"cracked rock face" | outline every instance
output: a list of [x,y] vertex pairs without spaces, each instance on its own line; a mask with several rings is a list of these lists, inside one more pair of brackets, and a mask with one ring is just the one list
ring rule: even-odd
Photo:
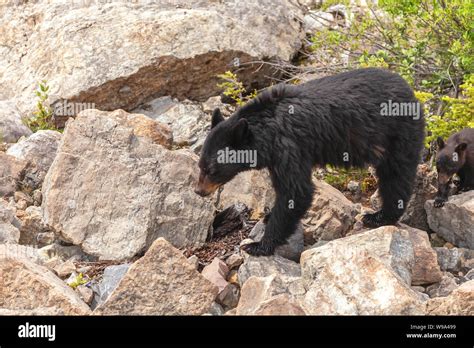
[[435,208],[433,205],[434,200],[430,200],[425,203],[425,208],[428,218],[428,223],[431,229],[444,239],[458,247],[474,249],[474,191],[471,191],[451,196],[442,208]]
[[42,208],[45,222],[61,234],[63,238],[82,248],[87,253],[103,259],[127,259],[147,249],[156,238],[163,237],[178,247],[203,245],[213,218],[213,206],[211,201],[200,197],[194,193],[194,186],[197,179],[197,156],[187,150],[170,151],[156,142],[155,137],[150,137],[149,122],[139,123],[140,117],[118,110],[110,113],[96,110],[86,110],[67,125],[56,157],[45,179],[43,187],[43,199]]
[[[130,110],[144,102],[160,96],[168,95],[182,99],[204,100],[219,92],[217,75],[240,65],[239,76],[248,87],[260,87],[269,71],[265,69],[255,71],[256,65],[244,65],[251,61],[274,58],[288,61],[297,53],[304,35],[299,21],[301,10],[286,0],[236,1],[216,2],[183,0],[173,1],[160,0],[151,2],[107,2],[55,2],[43,1],[6,5],[0,8],[2,22],[0,36],[0,100],[14,99],[22,114],[28,114],[34,106],[34,91],[39,80],[46,79],[51,87],[52,103],[61,101],[91,103],[97,108],[103,110],[125,109]],[[257,84],[250,86],[250,80]]]

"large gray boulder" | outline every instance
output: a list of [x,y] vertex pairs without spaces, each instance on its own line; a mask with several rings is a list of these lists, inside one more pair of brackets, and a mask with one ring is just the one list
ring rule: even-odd
[[158,0],[154,1],[72,2],[56,2],[44,1],[12,2],[0,8],[2,23],[0,30],[0,100],[13,98],[21,90],[18,100],[22,113],[27,114],[35,105],[34,90],[39,80],[46,79],[51,87],[51,101],[65,101],[76,103],[89,103],[101,110],[113,110],[119,108],[131,110],[145,101],[164,95],[202,100],[219,93],[217,74],[238,66],[240,76],[247,85],[253,80],[255,87],[261,86],[269,72],[266,68],[256,70],[257,64],[244,64],[252,61],[273,58],[290,61],[297,52],[304,37],[300,21],[301,13],[299,7],[286,0],[242,1],[238,0],[224,1]]
[[214,209],[211,201],[200,197],[193,192],[197,177],[197,156],[186,150],[170,151],[157,142],[163,140],[167,144],[167,138],[159,137],[161,125],[145,116],[129,114],[121,110],[109,113],[96,110],[84,110],[75,120],[68,123],[56,157],[44,182],[42,207],[45,222],[51,226],[67,240],[82,247],[85,252],[103,259],[124,259],[129,258],[146,249],[158,237],[164,237],[178,247],[202,245],[206,239],[208,230],[212,222]]

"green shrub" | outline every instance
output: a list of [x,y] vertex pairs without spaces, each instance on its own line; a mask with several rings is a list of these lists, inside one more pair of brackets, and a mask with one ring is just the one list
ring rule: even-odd
[[36,111],[33,113],[33,117],[28,119],[24,120],[25,125],[29,127],[33,132],[37,132],[39,130],[45,130],[49,129],[54,130],[58,130],[54,123],[53,112],[52,108],[48,104],[49,91],[49,87],[46,80],[42,80],[39,85],[35,93],[38,99],[36,107]]
[[223,94],[229,97],[237,103],[237,105],[242,106],[248,101],[252,99],[257,95],[257,91],[255,90],[249,94],[245,88],[242,82],[238,80],[237,75],[231,72],[232,71],[228,71],[223,74],[217,75],[223,82],[216,85],[223,90]]

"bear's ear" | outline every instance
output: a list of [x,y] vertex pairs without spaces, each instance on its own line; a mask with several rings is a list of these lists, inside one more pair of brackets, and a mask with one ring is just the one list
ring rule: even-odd
[[213,128],[219,123],[225,120],[221,113],[219,108],[217,108],[213,111],[211,125],[211,129]]
[[242,117],[232,128],[232,138],[234,142],[234,143],[239,144],[250,138],[251,133],[249,129],[247,120],[243,118]]
[[465,143],[461,143],[457,145],[455,149],[455,152],[459,154],[459,155],[462,154],[463,151],[467,148],[467,144]]
[[445,144],[442,138],[440,137],[438,137],[436,141],[437,143],[438,149],[440,150],[444,148]]

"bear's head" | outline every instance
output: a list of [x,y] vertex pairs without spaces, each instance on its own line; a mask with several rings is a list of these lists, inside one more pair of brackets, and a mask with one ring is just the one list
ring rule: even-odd
[[465,143],[451,144],[449,141],[446,145],[442,139],[443,138],[438,137],[437,142],[438,148],[438,152],[436,158],[436,166],[438,174],[438,184],[440,192],[444,191],[448,189],[448,185],[452,176],[458,172],[464,165],[466,161],[466,152],[467,144]]
[[199,177],[199,181],[194,192],[202,196],[206,196],[212,194],[218,188],[232,179],[240,172],[253,168],[251,161],[242,161],[242,159],[254,157],[252,153],[246,157],[248,151],[253,151],[249,148],[252,141],[252,135],[247,122],[246,118],[240,118],[235,115],[225,120],[219,109],[215,109],[212,116],[211,129],[204,143],[199,162],[200,173]]

